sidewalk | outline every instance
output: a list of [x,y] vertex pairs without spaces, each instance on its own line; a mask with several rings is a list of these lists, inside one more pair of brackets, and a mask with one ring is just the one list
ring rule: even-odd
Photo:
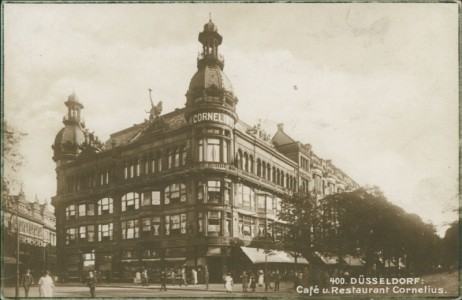
[[[201,291],[222,292],[226,292],[224,284],[216,283],[209,284],[209,289],[206,289],[205,284],[202,284],[182,286],[177,285],[167,284],[167,290],[188,290]],[[160,290],[160,284],[158,283],[150,284],[148,287],[139,285],[141,284],[121,283],[103,283],[98,285],[98,287],[130,288],[139,289],[156,289]],[[285,294],[293,292],[293,282],[281,282],[279,292],[275,292],[270,288],[266,293],[264,287],[257,286],[254,293],[258,293]],[[85,284],[77,282],[63,283],[55,283],[56,287],[74,286],[78,287],[81,286],[85,286]],[[242,283],[238,283],[233,285],[233,292],[242,292]],[[253,294],[252,293],[249,289],[249,294]]]

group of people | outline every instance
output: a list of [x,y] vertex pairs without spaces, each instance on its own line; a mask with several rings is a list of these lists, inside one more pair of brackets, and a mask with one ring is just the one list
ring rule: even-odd
[[257,286],[262,287],[264,286],[266,291],[270,290],[279,291],[280,282],[283,275],[277,270],[273,271],[269,271],[266,273],[259,269],[256,273],[252,272],[243,271],[241,277],[243,292],[255,292]]
[[[39,290],[39,296],[42,297],[51,297],[53,296],[53,292],[55,288],[53,280],[50,275],[50,271],[45,271],[43,274],[39,279],[37,283]],[[31,273],[31,269],[30,271],[29,268],[23,276],[21,281],[23,288],[24,286],[25,294],[26,299],[29,295],[30,287],[35,284],[34,278]]]

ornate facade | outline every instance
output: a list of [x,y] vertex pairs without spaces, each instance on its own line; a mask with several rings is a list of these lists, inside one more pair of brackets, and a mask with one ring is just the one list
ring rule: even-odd
[[[15,279],[15,271],[17,248],[17,239],[19,238],[19,258],[20,266],[22,270],[30,268],[34,275],[40,275],[43,270],[50,270],[54,275],[56,268],[56,220],[53,212],[49,210],[48,204],[40,204],[36,198],[34,202],[27,201],[22,190],[18,195],[6,195],[2,202],[3,220],[2,233],[3,241],[2,252],[5,280],[8,281]],[[18,227],[19,229],[19,237],[17,235]]]
[[84,271],[95,269],[111,280],[132,280],[135,272],[143,268],[153,271],[152,277],[162,268],[208,265],[211,281],[221,281],[224,272],[237,270],[242,260],[241,246],[246,246],[264,235],[276,238],[281,235],[283,225],[277,217],[281,199],[301,189],[325,195],[358,187],[355,182],[330,162],[319,158],[312,152],[311,146],[294,140],[285,133],[282,123],[272,138],[258,126],[250,126],[239,119],[236,110],[238,99],[224,71],[224,60],[218,50],[223,38],[210,20],[199,35],[199,42],[203,45],[202,53],[197,60],[197,71],[193,76],[186,94],[186,107],[162,115],[162,103],[155,105],[152,101],[149,118],[138,124],[114,134],[104,144],[86,129],[80,116],[83,105],[74,93],[65,103],[69,111],[64,120],[65,127],[59,132],[53,145],[57,176],[57,194],[52,201],[56,211],[60,271],[68,278],[78,278]]

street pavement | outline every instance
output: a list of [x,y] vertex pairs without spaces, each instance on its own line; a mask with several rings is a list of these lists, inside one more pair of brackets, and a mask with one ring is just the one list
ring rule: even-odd
[[[232,293],[227,293],[223,284],[209,284],[208,291],[203,284],[197,285],[180,286],[167,285],[167,292],[160,292],[160,284],[155,284],[145,288],[138,285],[123,283],[114,283],[97,286],[96,291],[96,297],[126,298],[143,297],[141,298],[188,297],[206,298],[229,297],[259,297],[257,298],[268,297],[286,298],[290,295],[297,295],[293,290],[293,283],[289,282],[281,282],[279,293],[272,290],[265,292],[264,287],[257,287],[256,291],[244,293],[242,290],[242,284],[234,284]],[[89,288],[82,284],[57,284],[53,297],[76,298],[90,298]],[[2,299],[10,299],[15,297],[15,286],[2,287]],[[38,288],[36,285],[31,287],[29,294],[29,298],[34,298],[39,297]],[[19,297],[25,297],[24,290],[21,286],[19,293]]]

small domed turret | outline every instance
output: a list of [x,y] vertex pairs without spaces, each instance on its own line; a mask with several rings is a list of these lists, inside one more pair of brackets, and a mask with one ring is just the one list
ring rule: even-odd
[[65,127],[60,130],[56,136],[54,143],[52,146],[54,153],[53,160],[57,163],[61,161],[65,162],[77,158],[80,152],[79,146],[85,142],[85,132],[84,128],[85,126],[82,120],[80,111],[84,106],[80,102],[75,92],[69,96],[65,104],[68,108],[68,114],[62,119]]

